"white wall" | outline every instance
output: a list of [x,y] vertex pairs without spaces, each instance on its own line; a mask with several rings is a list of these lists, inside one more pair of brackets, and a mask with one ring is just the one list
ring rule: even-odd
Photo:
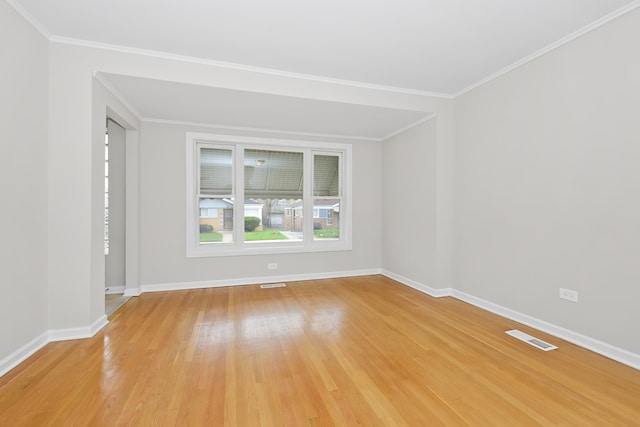
[[[248,256],[198,258],[185,258],[186,163],[185,154],[186,132],[225,133],[230,132],[209,128],[197,128],[178,125],[143,122],[141,137],[141,279],[142,285],[149,285],[262,277],[267,281],[269,276],[310,275],[320,273],[347,272],[380,268],[381,238],[379,231],[381,226],[381,216],[379,207],[381,203],[380,185],[381,181],[381,145],[375,142],[353,142],[332,140],[336,142],[350,143],[353,147],[353,251]],[[267,270],[267,263],[278,262],[278,271]],[[275,137],[285,139],[287,135],[280,135]],[[259,136],[259,134],[244,134],[251,136]]]
[[434,108],[434,114],[428,121],[407,130],[383,142],[382,217],[382,268],[384,273],[404,283],[418,288],[435,296],[449,293],[452,286],[452,194],[452,143],[453,133],[452,100],[441,100]]
[[383,241],[382,260],[383,269],[426,286],[437,287],[437,120],[435,117],[428,121],[383,142],[382,192],[383,196],[381,233]]
[[0,217],[0,370],[2,372],[2,361],[12,353],[45,333],[47,329],[47,148],[48,130],[48,42],[28,24],[5,2],[0,2],[0,51],[2,55],[2,65],[0,69],[0,169],[0,195],[2,202]]
[[[92,99],[91,120],[91,211],[87,214],[91,220],[90,253],[91,265],[89,286],[84,285],[89,291],[87,304],[90,308],[90,318],[85,322],[94,322],[104,314],[105,261],[104,250],[104,222],[100,222],[100,218],[104,218],[104,134],[106,117],[111,118],[125,128],[125,148],[126,154],[122,153],[125,170],[116,171],[122,176],[126,176],[125,183],[124,205],[126,205],[124,222],[125,236],[125,285],[127,289],[139,287],[139,274],[138,270],[139,256],[138,250],[139,242],[138,188],[139,178],[139,119],[96,78],[92,78],[91,94]],[[57,301],[61,304],[65,305],[63,301]]]
[[[472,295],[639,354],[640,346],[640,167],[640,10],[636,10],[455,100],[454,208],[455,216],[455,287]],[[558,298],[559,286],[579,291],[579,302],[575,304]]]
[[[103,171],[96,149],[90,146],[97,143],[104,124],[99,124],[93,103],[92,73],[105,72],[210,86],[378,106],[433,111],[441,100],[428,97],[269,75],[137,54],[132,54],[52,42],[50,46],[51,124],[49,163],[49,205],[50,209],[49,234],[49,320],[52,330],[88,326],[99,319],[104,280],[104,255],[100,261],[101,242],[100,187]],[[267,273],[262,268],[246,269],[247,257],[222,264],[224,259],[180,261],[177,251],[167,255],[177,269],[171,269],[172,264],[153,265],[158,259],[144,248],[150,237],[141,230],[140,270],[137,274],[143,284],[170,283],[210,278],[214,270],[224,278]],[[364,237],[361,244],[372,244],[364,250],[355,243],[353,253],[325,254],[321,264],[313,257],[275,257],[270,262],[280,263],[278,274],[293,274],[297,272],[340,271],[345,269],[379,267],[380,247],[375,231],[372,237]],[[376,203],[363,217],[365,226],[378,227],[380,203]],[[379,201],[379,186],[363,187],[360,197]],[[142,175],[148,166],[149,154],[141,155]],[[183,187],[184,173],[172,169],[167,173],[180,179]],[[183,245],[182,234],[169,234]],[[375,158],[375,153],[364,153],[367,162]],[[363,176],[375,179],[375,175],[368,169]],[[147,197],[146,189],[141,187],[141,197]],[[378,250],[377,263],[371,254]],[[141,211],[141,228],[146,219]],[[181,208],[185,202],[182,197],[178,203]],[[128,192],[126,205],[129,209],[130,201]],[[127,254],[138,252],[128,248]],[[255,265],[267,264],[263,259]],[[354,210],[355,217],[363,214]],[[128,284],[130,267],[127,263]],[[185,154],[180,150],[179,159]],[[226,266],[218,271],[218,265]]]
[[[0,113],[2,210],[1,215],[0,281],[4,293],[0,303],[0,360],[46,331],[89,326],[103,315],[104,256],[102,250],[102,177],[101,142],[105,115],[112,113],[127,118],[127,174],[135,183],[127,191],[127,224],[135,224],[127,239],[127,286],[265,276],[267,262],[278,262],[280,275],[379,268],[436,289],[454,288],[640,354],[640,344],[633,326],[638,324],[640,234],[638,117],[640,68],[637,41],[640,37],[640,11],[635,11],[454,101],[255,73],[155,57],[47,42],[5,3],[0,2],[0,24],[2,53]],[[354,143],[354,248],[353,252],[203,259],[184,259],[184,126],[145,123],[139,148],[136,117],[91,76],[96,71],[315,99],[435,112],[437,118],[382,143]],[[397,215],[396,203],[426,218],[419,230],[408,230],[411,221],[399,223],[400,234],[385,225]],[[559,285],[580,291],[579,304],[557,300]],[[170,200],[170,209],[157,209],[159,200]],[[187,129],[191,131],[221,132],[217,129]],[[161,240],[153,229],[166,230]]]

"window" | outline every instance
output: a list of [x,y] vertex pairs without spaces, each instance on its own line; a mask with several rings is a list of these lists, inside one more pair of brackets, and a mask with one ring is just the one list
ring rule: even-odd
[[[200,211],[200,217],[203,218],[217,218],[218,216],[218,210],[214,208],[202,208],[201,206]],[[203,202],[207,201],[212,199],[203,199],[202,202]]]
[[[200,211],[198,229],[198,244],[209,244],[233,241],[233,223],[232,219],[233,211],[233,171],[232,162],[234,155],[233,147],[210,144],[200,144],[197,151],[198,167],[196,201]],[[219,211],[224,213],[218,216]]]
[[351,250],[351,223],[348,188],[349,188],[351,146],[342,144],[279,140],[219,135],[187,133],[187,257],[345,250]]
[[[285,150],[256,149],[246,148],[244,152],[244,202],[245,218],[250,217],[259,218],[260,222],[255,228],[251,229],[245,225],[244,241],[252,245],[262,245],[269,242],[278,241],[285,245],[304,240],[304,223],[301,210],[295,208],[304,206],[304,152],[293,148]],[[288,215],[284,212],[287,207],[292,207]]]
[[[313,164],[313,172],[314,180],[313,193],[314,217],[318,219],[314,224],[314,240],[340,240],[341,236],[340,209],[343,204],[342,179],[340,164],[343,163],[342,157],[342,153],[328,152],[318,152],[314,153]],[[314,214],[317,210],[317,216]]]

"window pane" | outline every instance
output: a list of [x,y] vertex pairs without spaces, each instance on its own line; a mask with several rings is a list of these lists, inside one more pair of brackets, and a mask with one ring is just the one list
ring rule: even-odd
[[203,147],[200,150],[200,183],[199,194],[221,195],[232,194],[232,150]]
[[232,231],[233,233],[233,199],[227,198],[199,198],[199,210],[200,214],[199,223],[199,241],[202,244],[219,243],[231,243],[233,240]]
[[337,155],[320,155],[316,154],[314,157],[314,196],[340,196],[340,188],[339,163],[340,157]]
[[302,199],[250,199],[245,201],[245,233],[244,237],[246,242],[255,243],[273,241],[293,242],[303,240],[303,217],[302,213],[303,205]]
[[333,239],[338,240],[340,237],[340,199],[314,199],[314,211],[318,210],[320,213],[319,217],[314,218],[314,240],[326,240]]
[[292,152],[246,149],[245,154],[244,171],[245,199],[254,198],[268,198],[277,199],[281,198],[292,199],[302,198],[303,188],[303,154],[299,152]]
[[245,200],[244,210],[245,226],[245,241],[253,244],[275,241],[292,242],[299,241],[303,239],[303,153],[299,152],[247,149],[245,153],[244,172]]

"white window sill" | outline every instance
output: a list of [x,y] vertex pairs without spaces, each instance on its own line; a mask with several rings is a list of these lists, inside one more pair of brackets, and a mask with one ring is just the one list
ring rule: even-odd
[[193,248],[188,248],[186,258],[220,257],[229,256],[263,255],[284,254],[348,251],[352,250],[352,245],[345,242],[319,242],[315,241],[313,247],[299,244],[289,244],[276,246],[265,243],[254,243],[246,245],[242,248],[234,247],[233,244],[226,244],[214,243],[201,245]]

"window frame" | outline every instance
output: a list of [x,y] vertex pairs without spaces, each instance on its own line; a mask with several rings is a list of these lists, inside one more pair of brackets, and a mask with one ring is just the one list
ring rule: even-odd
[[[352,180],[352,144],[253,137],[192,132],[186,132],[186,258],[270,254],[320,252],[352,250],[351,184]],[[244,149],[252,149],[303,152],[303,241],[262,241],[258,244],[244,241],[244,202],[245,198],[244,179]],[[233,242],[226,243],[201,244],[199,240],[199,225],[200,215],[199,200],[203,195],[199,193],[200,189],[200,146],[232,149],[232,196],[234,201],[233,218]],[[323,240],[314,238],[313,221],[313,203],[318,197],[314,197],[314,156],[315,155],[339,155],[339,197],[326,197],[340,199],[340,239]]]

